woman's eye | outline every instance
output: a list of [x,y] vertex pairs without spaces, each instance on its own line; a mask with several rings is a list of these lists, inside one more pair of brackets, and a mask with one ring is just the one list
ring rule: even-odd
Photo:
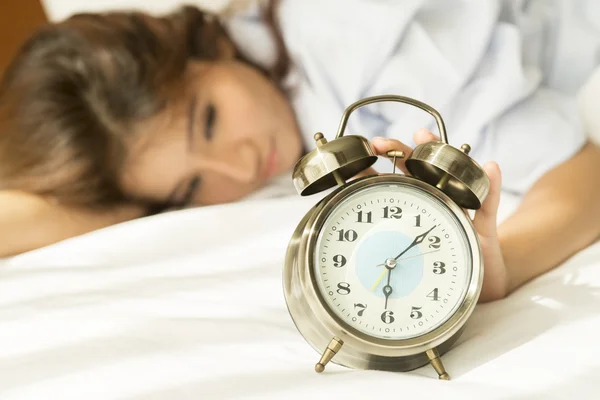
[[184,206],[190,205],[190,204],[194,198],[198,189],[200,185],[201,180],[199,176],[194,176],[190,181],[186,190],[185,194],[181,203]]
[[206,114],[205,129],[205,138],[210,141],[212,139],[213,135],[214,124],[216,117],[216,112],[215,107],[211,104],[209,104],[207,108]]

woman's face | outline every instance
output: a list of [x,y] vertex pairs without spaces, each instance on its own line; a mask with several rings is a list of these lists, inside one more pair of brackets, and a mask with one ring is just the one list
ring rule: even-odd
[[122,185],[126,193],[134,198],[156,203],[178,206],[215,204],[237,200],[266,184],[271,178],[290,169],[301,154],[301,140],[292,110],[283,94],[265,77],[256,69],[237,61],[219,62],[189,62],[184,78],[185,86],[176,103],[170,104],[158,115],[140,124],[136,142],[132,143],[122,178]]

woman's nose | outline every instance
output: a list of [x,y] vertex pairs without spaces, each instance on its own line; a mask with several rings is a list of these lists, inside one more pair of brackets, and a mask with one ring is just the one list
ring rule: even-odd
[[211,155],[206,161],[205,168],[230,179],[243,183],[251,183],[255,182],[259,179],[260,171],[261,158],[259,150],[252,142],[240,142]]

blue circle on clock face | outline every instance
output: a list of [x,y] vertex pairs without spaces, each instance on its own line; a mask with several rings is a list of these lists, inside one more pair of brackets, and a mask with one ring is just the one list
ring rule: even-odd
[[363,286],[375,296],[385,298],[383,288],[387,285],[388,274],[391,273],[390,284],[392,291],[390,298],[399,298],[409,295],[417,288],[423,277],[423,257],[411,257],[422,253],[418,245],[410,249],[398,259],[396,267],[388,271],[378,284],[374,286],[386,269],[383,265],[388,258],[394,258],[412,244],[414,238],[397,231],[381,231],[373,234],[360,243],[355,252],[355,261],[356,275]]

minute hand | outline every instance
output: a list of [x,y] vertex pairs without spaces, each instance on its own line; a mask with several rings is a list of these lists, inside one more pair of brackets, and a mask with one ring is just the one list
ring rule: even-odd
[[403,255],[416,245],[420,244],[427,236],[436,226],[435,224],[434,226],[427,231],[417,236],[409,246],[397,256],[394,258],[397,260]]

